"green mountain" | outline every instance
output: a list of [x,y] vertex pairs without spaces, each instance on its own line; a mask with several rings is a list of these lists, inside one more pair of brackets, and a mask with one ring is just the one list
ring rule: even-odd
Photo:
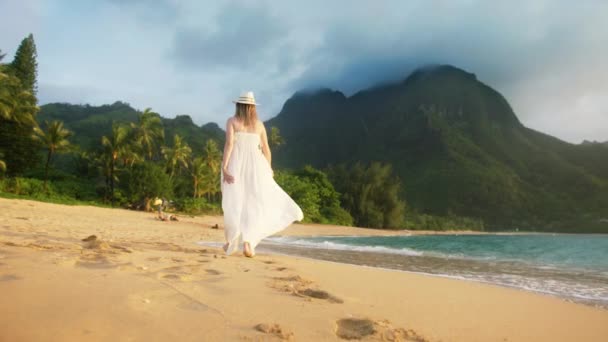
[[608,218],[608,148],[606,144],[571,144],[523,126],[504,97],[497,91],[477,80],[475,75],[451,66],[434,66],[417,70],[402,82],[368,89],[347,97],[339,92],[326,89],[310,92],[299,92],[287,101],[278,116],[268,121],[268,126],[278,126],[287,144],[273,154],[276,164],[283,167],[297,168],[307,164],[320,168],[339,163],[352,163],[358,161],[381,161],[391,163],[402,180],[404,195],[409,205],[421,212],[439,215],[457,215],[482,218],[490,228],[501,229],[519,228],[576,231],[608,231],[608,226],[601,218]]
[[[66,127],[75,133],[70,141],[86,150],[95,150],[100,146],[101,136],[110,134],[112,122],[120,122],[124,123],[137,122],[140,112],[122,102],[115,102],[114,104],[98,106],[82,105],[75,105],[63,103],[54,103],[43,105],[36,119],[41,123],[46,120],[60,120],[64,122]],[[188,115],[178,115],[173,119],[161,118],[165,131],[165,141],[170,144],[174,134],[179,134],[190,146],[196,155],[200,154],[207,139],[215,139],[222,147],[224,139],[224,132],[214,123],[197,126]]]

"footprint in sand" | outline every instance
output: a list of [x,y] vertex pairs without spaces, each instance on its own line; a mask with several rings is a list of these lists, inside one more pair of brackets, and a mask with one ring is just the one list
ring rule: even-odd
[[336,334],[339,338],[349,340],[393,341],[418,342],[428,342],[428,340],[411,329],[395,328],[387,321],[373,321],[369,319],[345,318],[346,319],[341,319],[336,322]]
[[0,275],[0,280],[1,282],[8,281],[18,280],[21,279],[21,278],[13,274],[6,274],[4,275]]
[[273,324],[261,323],[254,326],[255,330],[265,334],[273,335],[281,340],[285,340],[288,341],[293,340],[294,336],[292,332],[287,331],[279,325],[275,323]]
[[[202,265],[198,264],[190,264],[184,265],[174,266],[163,268],[155,272],[148,273],[154,276],[158,279],[172,280],[181,281],[192,281],[201,280],[205,278],[203,273],[201,271]],[[209,275],[218,275],[222,274],[221,272],[213,269],[204,269],[205,273]]]
[[115,268],[121,265],[116,263],[109,259],[106,255],[99,253],[93,254],[83,254],[75,264],[76,266],[88,268]]
[[98,252],[102,252],[112,254],[128,253],[132,253],[133,251],[126,247],[115,244],[111,245],[107,242],[100,239],[95,235],[91,235],[81,240],[81,244],[83,249],[82,251],[87,250],[92,250]]
[[163,274],[165,275],[161,275],[162,280],[163,279],[178,280],[182,280],[182,276],[175,274]]
[[336,303],[341,304],[345,302],[341,299],[336,297],[323,290],[321,290],[306,288],[307,289],[300,290],[296,290],[295,294],[301,296],[318,299],[321,299],[326,300],[332,303]]
[[279,277],[274,277],[272,282],[270,282],[270,286],[281,291],[291,293],[296,296],[308,299],[309,300],[316,299],[327,300],[328,302],[341,304],[345,301],[323,290],[312,287],[313,282],[305,279],[296,274],[291,276]]
[[373,335],[377,331],[374,327],[374,322],[368,319],[363,319],[345,318],[347,319],[342,319],[336,322],[336,335],[343,339],[352,340],[357,339],[361,339],[365,337]]

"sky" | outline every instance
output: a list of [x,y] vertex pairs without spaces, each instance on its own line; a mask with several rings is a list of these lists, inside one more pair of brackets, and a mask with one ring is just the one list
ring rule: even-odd
[[432,64],[450,64],[476,74],[478,79],[502,92],[524,125],[573,143],[585,140],[608,141],[608,0],[530,0],[526,1],[426,0],[373,1],[369,0],[295,1],[97,0],[0,0],[0,47],[9,62],[21,40],[30,33],[34,33],[38,54],[38,82],[40,103],[59,102],[98,105],[124,101],[141,110],[150,107],[166,118],[188,113],[198,125],[214,121],[222,126],[234,110],[232,102],[243,91],[255,92],[260,117],[265,120],[278,114],[284,102],[298,90],[325,87],[343,91],[347,96],[376,84],[402,80],[417,67]]

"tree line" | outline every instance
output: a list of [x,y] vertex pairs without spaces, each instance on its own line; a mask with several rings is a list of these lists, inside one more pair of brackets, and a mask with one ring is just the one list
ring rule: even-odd
[[[4,187],[18,190],[29,187],[36,182],[36,178],[42,178],[42,188],[31,192],[45,192],[48,196],[52,190],[48,187],[49,176],[55,156],[62,153],[69,153],[76,156],[80,167],[76,169],[76,176],[87,177],[94,183],[95,176],[104,180],[100,193],[103,201],[113,205],[142,206],[149,209],[151,199],[155,196],[202,198],[210,201],[219,199],[219,178],[221,155],[216,141],[209,139],[200,153],[194,153],[188,144],[177,134],[171,137],[170,144],[165,144],[165,134],[160,115],[148,108],[139,115],[136,123],[114,123],[110,133],[102,137],[96,150],[82,150],[81,146],[71,144],[69,139],[75,135],[59,120],[46,121],[40,125],[35,118],[39,110],[37,103],[37,53],[33,35],[29,34],[21,43],[12,62],[0,64],[0,176],[9,176]],[[44,151],[43,174],[28,181],[28,176],[35,175],[40,168],[40,150]],[[7,56],[0,51],[0,62]]]

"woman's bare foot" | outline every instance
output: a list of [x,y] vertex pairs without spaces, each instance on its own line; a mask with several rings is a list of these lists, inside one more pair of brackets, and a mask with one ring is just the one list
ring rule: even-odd
[[227,252],[229,245],[229,243],[225,243],[222,248],[224,251],[225,252]]
[[250,258],[253,257],[253,253],[251,249],[250,244],[248,242],[244,242],[243,247],[243,253],[245,256]]

